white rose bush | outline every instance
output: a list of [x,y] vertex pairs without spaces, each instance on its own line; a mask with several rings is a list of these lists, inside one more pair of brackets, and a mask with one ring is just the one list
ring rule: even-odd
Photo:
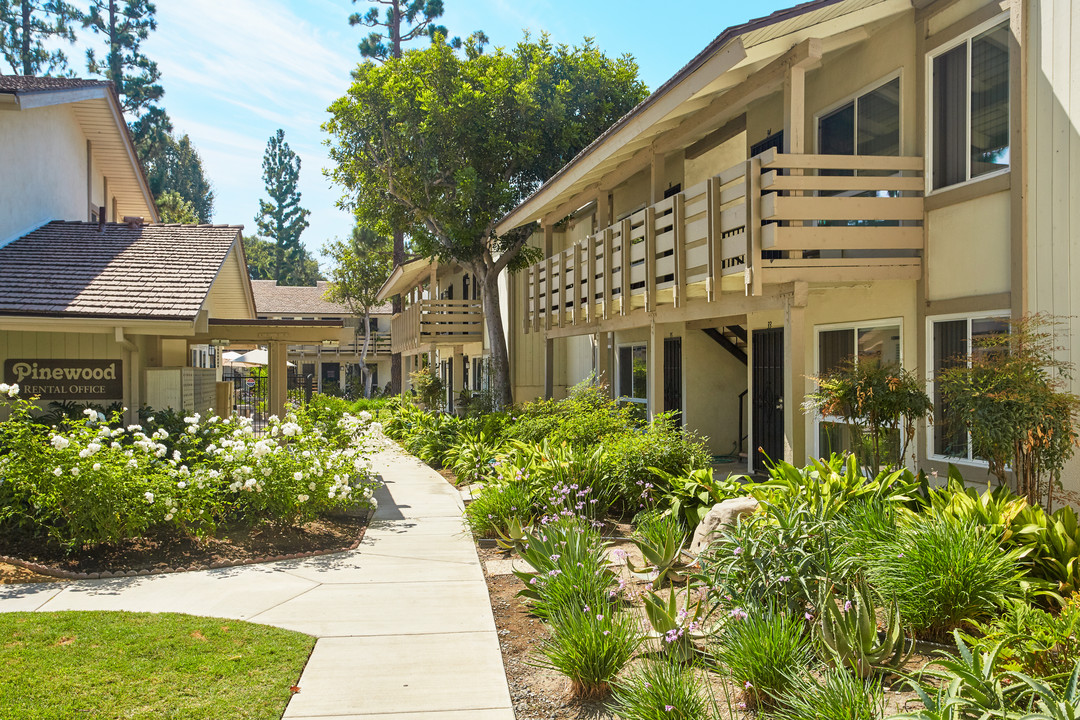
[[161,412],[144,416],[142,425],[123,426],[118,415],[106,422],[93,409],[77,420],[68,419],[55,428],[35,423],[31,412],[37,408],[8,387],[0,395],[0,416],[6,407],[7,420],[0,421],[0,530],[47,535],[69,548],[111,543],[160,531],[199,536],[213,535],[221,524],[254,524],[268,522],[298,526],[326,514],[370,505],[375,483],[368,460],[371,444],[380,434],[379,424],[347,414],[331,418],[313,418],[301,411],[271,420],[265,431],[257,434],[248,419]]

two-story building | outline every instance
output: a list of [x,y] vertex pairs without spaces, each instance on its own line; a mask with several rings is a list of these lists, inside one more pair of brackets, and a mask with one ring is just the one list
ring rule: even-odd
[[18,383],[25,396],[37,395],[42,406],[68,403],[126,407],[131,421],[141,406],[227,413],[233,408],[228,389],[221,386],[216,350],[229,342],[258,341],[271,347],[270,407],[280,412],[285,400],[285,341],[319,343],[340,338],[340,322],[258,321],[241,241],[241,226],[159,224],[157,211],[112,84],[96,80],[0,76],[0,360],[4,383]]
[[[257,316],[266,319],[339,321],[343,326],[337,339],[317,344],[289,345],[288,360],[296,366],[296,375],[302,379],[311,378],[319,392],[342,392],[352,382],[360,382],[359,370],[365,338],[362,318],[357,318],[347,306],[326,299],[328,282],[319,280],[315,286],[282,286],[271,280],[252,280]],[[372,375],[372,386],[375,391],[381,391],[390,378],[391,329],[391,307],[388,302],[372,308],[369,319],[370,337],[365,362]]]
[[[511,364],[517,400],[558,395],[593,371],[608,380],[617,398],[644,405],[650,414],[679,409],[687,426],[706,435],[715,454],[761,448],[768,456],[801,462],[845,445],[839,420],[803,412],[812,377],[851,357],[897,363],[925,374],[932,398],[935,373],[981,334],[997,331],[1008,318],[1039,310],[1071,317],[1075,332],[1080,300],[1070,254],[1080,247],[1080,221],[1074,200],[1080,169],[1080,55],[1069,52],[1080,40],[1080,6],[1048,0],[814,0],[725,30],[697,56],[504,218],[498,231],[531,225],[545,259],[511,278]],[[920,428],[916,446],[921,468],[951,461],[978,467],[966,435],[940,423]],[[1080,463],[1074,463],[1065,481],[1067,490],[1080,491]],[[760,467],[761,457],[749,451],[749,463]]]

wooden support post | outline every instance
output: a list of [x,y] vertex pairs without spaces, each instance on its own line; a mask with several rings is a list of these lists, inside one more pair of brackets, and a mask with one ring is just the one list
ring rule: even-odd
[[599,258],[599,251],[602,240],[602,234],[589,235],[586,241],[585,270],[586,268],[585,286],[586,293],[585,300],[585,322],[592,322],[596,320],[596,269]]
[[[794,64],[788,68],[783,85],[784,111],[784,153],[801,154],[806,153],[805,138],[805,81],[806,67],[801,64]],[[789,252],[789,258],[803,258],[802,250],[793,250]],[[789,169],[790,175],[802,175],[802,169]],[[802,195],[802,192],[791,192],[792,197]],[[791,226],[801,226],[802,222],[794,222]]]
[[686,277],[685,214],[685,196],[680,192],[673,197],[673,238],[675,283],[673,301],[674,307],[683,307],[686,302]]
[[[534,266],[534,293],[532,299],[532,306],[533,310],[532,317],[532,327],[534,331],[539,332],[541,325],[541,315],[542,311],[541,300],[542,295],[541,290],[541,275],[543,271],[540,266]],[[547,302],[546,289],[547,285],[545,276],[545,288],[543,296]]]
[[609,340],[612,333],[604,332],[597,332],[595,336],[597,359],[596,372],[597,382],[605,384],[608,388],[609,396],[613,396],[614,382],[614,378],[611,369],[611,353],[609,347]]
[[647,393],[648,415],[650,422],[659,414],[663,412],[664,398],[664,325],[658,325],[654,319],[650,324],[650,331],[647,366]]
[[454,412],[459,393],[464,389],[464,359],[462,346],[454,346],[453,350],[450,383],[451,387],[450,406],[450,412]]
[[554,340],[551,338],[545,338],[545,357],[544,366],[545,370],[544,391],[544,397],[552,400],[554,391]]
[[596,222],[596,232],[599,233],[608,227],[611,223],[611,218],[610,214],[611,206],[611,193],[607,191],[599,192],[597,199]]
[[603,286],[602,315],[604,319],[608,319],[610,315],[611,306],[613,299],[613,231],[610,227],[603,230]]
[[666,156],[662,153],[654,153],[652,155],[650,180],[651,196],[651,204],[654,204],[664,199],[663,194],[665,190],[664,183],[666,172]]
[[718,299],[722,274],[722,232],[720,224],[720,182],[718,178],[712,177],[707,180],[706,195],[706,226],[707,260],[706,295],[708,303]]
[[747,160],[745,181],[746,185],[745,197],[746,209],[745,233],[746,241],[746,295],[760,296],[762,292],[761,223],[760,218],[760,201],[761,191],[760,186],[761,162],[758,157]]
[[623,219],[621,226],[621,267],[620,271],[621,279],[620,306],[620,315],[626,315],[631,312],[630,302],[631,274],[631,224],[629,219]]
[[544,324],[545,330],[550,330],[552,326],[552,317],[554,310],[554,303],[556,298],[555,287],[553,276],[553,261],[552,256],[548,255],[545,262],[545,272],[546,284],[545,303]]
[[802,408],[807,389],[805,350],[807,330],[805,317],[809,286],[804,282],[797,282],[791,295],[784,298],[784,355],[786,372],[784,378],[784,460],[801,467],[807,461],[806,424]]
[[438,292],[437,269],[437,263],[433,262],[430,263],[429,282],[429,299],[434,300],[439,299]]
[[526,269],[524,286],[525,288],[525,302],[523,306],[523,333],[527,335],[530,331],[531,323],[530,313],[533,306],[532,298],[536,292],[534,284],[535,274],[535,266],[531,265]]
[[276,415],[280,418],[284,418],[287,393],[287,361],[288,347],[285,342],[277,341],[268,342],[269,350],[268,355],[269,411],[272,415]]
[[644,264],[645,274],[645,307],[647,312],[653,312],[656,308],[656,218],[655,209],[651,206],[645,209],[644,226],[644,242],[645,260]]
[[566,289],[568,269],[567,251],[559,251],[559,266],[557,290],[558,310],[557,323],[560,328],[564,326],[564,321],[566,302]]

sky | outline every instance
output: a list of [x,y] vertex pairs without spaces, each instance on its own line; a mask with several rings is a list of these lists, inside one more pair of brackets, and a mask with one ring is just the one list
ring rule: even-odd
[[[322,173],[329,165],[321,126],[328,117],[326,108],[350,86],[350,71],[360,60],[357,44],[368,29],[348,26],[348,15],[371,6],[364,0],[156,0],[158,28],[143,45],[144,52],[158,63],[165,92],[162,102],[178,132],[189,134],[200,155],[215,192],[214,223],[243,224],[253,234],[259,197],[265,197],[260,165],[268,138],[279,128],[302,162],[300,185],[303,206],[312,211],[302,240],[317,256],[325,241],[349,235],[353,224],[351,215],[335,206],[343,194]],[[685,0],[672,10],[653,2],[601,0],[444,0],[445,14],[440,20],[454,37],[482,29],[496,47],[513,45],[525,30],[549,33],[554,42],[576,44],[589,35],[608,56],[631,54],[638,60],[641,78],[652,91],[690,60],[725,28],[794,4],[794,0]]]

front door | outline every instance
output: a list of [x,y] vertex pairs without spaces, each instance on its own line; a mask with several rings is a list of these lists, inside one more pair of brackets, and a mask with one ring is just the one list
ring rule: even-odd
[[[784,340],[782,327],[752,331],[752,442],[763,454],[774,461],[782,460],[784,456],[784,399],[783,395],[784,381]],[[754,467],[761,467],[765,458],[754,454]]]
[[679,413],[679,421],[681,425],[682,397],[682,338],[665,338],[664,343],[664,397],[663,408],[664,412],[674,411]]

